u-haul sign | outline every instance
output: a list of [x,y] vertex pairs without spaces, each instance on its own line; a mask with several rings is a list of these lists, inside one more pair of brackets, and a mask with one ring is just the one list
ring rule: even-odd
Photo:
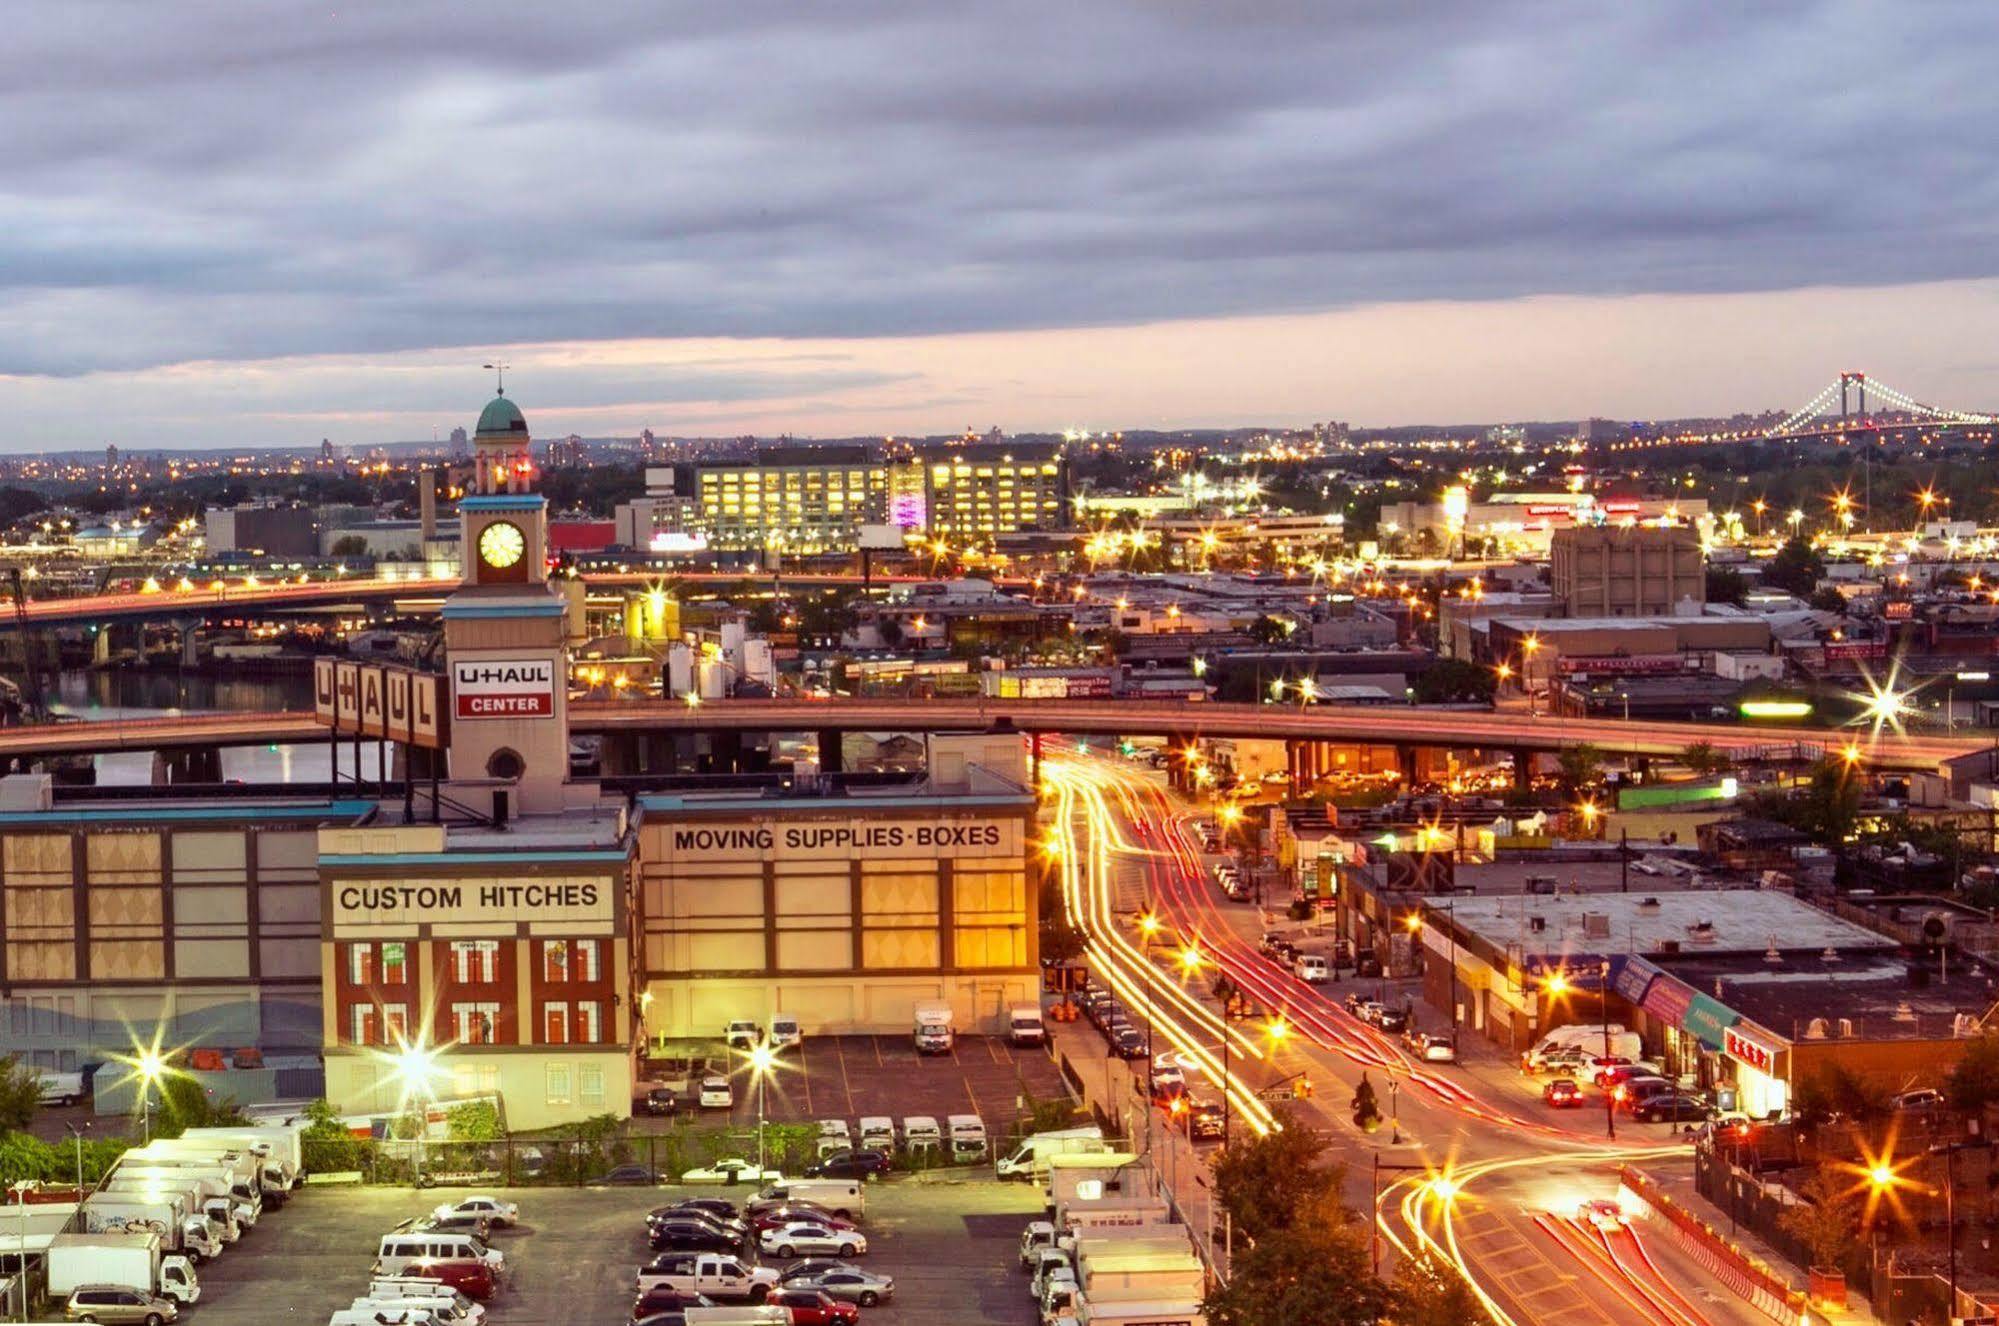
[[557,679],[555,664],[549,660],[478,659],[453,661],[452,670],[453,714],[458,720],[545,718],[554,716]]

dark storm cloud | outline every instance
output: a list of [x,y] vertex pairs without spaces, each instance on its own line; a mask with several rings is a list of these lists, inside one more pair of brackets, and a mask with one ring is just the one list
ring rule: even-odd
[[839,4],[807,6],[509,5],[315,7],[177,2],[17,7],[0,68],[0,373],[58,375],[177,362],[512,342],[682,336],[869,336],[1099,324],[1439,298],[1490,299],[1538,293],[1733,291],[1992,276],[1996,265],[1990,3],[1690,6],[1683,3]]

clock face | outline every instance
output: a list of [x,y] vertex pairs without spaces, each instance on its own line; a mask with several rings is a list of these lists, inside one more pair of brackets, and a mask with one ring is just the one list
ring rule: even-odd
[[525,536],[518,526],[505,522],[497,522],[483,527],[478,537],[478,555],[486,566],[496,569],[509,569],[521,560],[526,548]]

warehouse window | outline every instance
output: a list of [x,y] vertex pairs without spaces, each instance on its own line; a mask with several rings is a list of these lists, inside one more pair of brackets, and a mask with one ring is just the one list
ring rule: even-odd
[[601,1066],[592,1064],[579,1065],[578,1072],[581,1104],[585,1106],[602,1106],[604,1102],[604,1074]]
[[569,1011],[567,1003],[555,1002],[544,1003],[543,1021],[544,1025],[544,1043],[556,1045],[569,1043]]
[[491,1002],[460,1003],[451,1006],[455,1035],[459,1043],[479,1045],[496,1043],[496,1032],[499,1004]]
[[545,1103],[549,1105],[568,1105],[571,1100],[571,1081],[570,1066],[565,1063],[551,1063],[546,1066],[545,1081]]
[[491,940],[475,941],[455,941],[450,945],[455,981],[462,984],[473,983],[491,983],[498,979],[497,966],[498,942]]

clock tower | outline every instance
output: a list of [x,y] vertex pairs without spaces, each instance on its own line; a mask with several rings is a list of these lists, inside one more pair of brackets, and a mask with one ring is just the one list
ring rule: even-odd
[[451,695],[450,775],[454,781],[496,779],[515,785],[512,807],[528,811],[560,809],[568,770],[566,703],[568,672],[564,601],[547,583],[547,515],[545,498],[535,492],[530,433],[519,409],[501,392],[484,407],[473,441],[474,481],[460,504],[462,583],[443,607],[446,659]]

